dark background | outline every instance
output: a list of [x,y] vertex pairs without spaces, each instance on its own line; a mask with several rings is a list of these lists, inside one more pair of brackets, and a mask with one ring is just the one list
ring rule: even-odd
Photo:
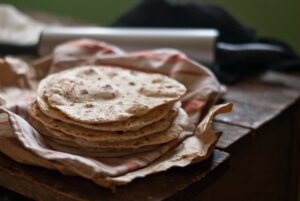
[[[193,2],[207,2],[223,6],[225,8],[243,23],[256,29],[258,34],[261,36],[270,36],[285,40],[300,53],[300,0],[193,0]],[[129,8],[136,4],[140,0],[1,0],[0,2],[12,4],[20,8],[36,10],[62,15],[68,16],[88,22],[104,25],[108,25]]]

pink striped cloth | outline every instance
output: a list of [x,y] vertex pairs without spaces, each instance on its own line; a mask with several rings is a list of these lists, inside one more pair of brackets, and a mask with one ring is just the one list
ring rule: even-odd
[[[0,102],[1,106],[0,113],[0,151],[18,162],[57,170],[64,174],[81,176],[91,180],[104,187],[112,187],[128,183],[136,178],[163,171],[175,166],[183,167],[205,159],[209,157],[219,137],[212,129],[211,125],[213,117],[219,113],[230,112],[232,104],[212,106],[222,93],[222,87],[211,72],[201,65],[191,60],[179,51],[171,49],[161,49],[127,53],[117,47],[98,41],[83,39],[66,43],[58,46],[50,57],[38,61],[33,66],[15,58],[5,58],[0,61]],[[188,92],[182,101],[185,109],[189,115],[191,124],[196,125],[194,130],[186,128],[178,139],[174,140],[151,151],[118,158],[89,158],[54,150],[45,143],[42,136],[27,122],[27,107],[34,98],[34,92],[40,78],[50,73],[56,72],[80,65],[104,65],[115,66],[149,72],[159,72],[175,78],[187,87]],[[7,79],[9,77],[14,79]]]

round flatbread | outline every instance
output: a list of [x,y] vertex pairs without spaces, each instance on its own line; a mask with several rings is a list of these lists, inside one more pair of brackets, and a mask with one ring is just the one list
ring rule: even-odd
[[[86,128],[95,130],[106,131],[134,131],[158,121],[165,117],[168,113],[172,105],[163,105],[156,108],[155,108],[146,114],[142,116],[138,117],[133,117],[121,122],[115,122],[99,124],[89,124],[81,122],[78,122],[71,119],[66,116],[59,111],[50,107],[48,105],[46,100],[40,97],[37,97],[37,102],[40,109],[44,114],[51,118],[55,119],[71,124],[80,126]],[[176,105],[175,103],[175,107],[177,107]]]
[[171,125],[173,120],[176,115],[178,108],[171,109],[168,113],[163,119],[148,126],[144,127],[139,130],[135,131],[122,132],[104,131],[100,131],[89,129],[82,127],[70,124],[57,120],[50,118],[42,113],[35,102],[29,107],[28,111],[30,115],[33,119],[38,121],[48,128],[54,129],[60,131],[70,138],[77,139],[87,140],[97,142],[116,142],[132,140],[140,138],[145,136],[165,130]]
[[135,140],[126,141],[118,142],[97,142],[84,140],[75,138],[71,138],[63,133],[57,130],[49,128],[37,121],[30,120],[31,124],[43,135],[47,137],[57,141],[60,143],[68,146],[79,147],[83,148],[84,147],[96,148],[115,149],[127,149],[125,148],[135,149],[143,147],[157,145],[166,143],[178,137],[183,130],[181,127],[174,123],[167,130],[153,134],[145,136]]
[[173,79],[161,74],[147,73],[114,67],[102,66],[84,66],[60,72],[49,76],[40,82],[38,89],[38,102],[44,96],[46,97],[49,105],[54,108],[60,111],[71,119],[81,122],[90,123],[106,123],[110,122],[123,121],[132,117],[142,116],[157,107],[179,100],[186,92],[185,86]]
[[103,149],[99,150],[95,149],[91,150],[83,148],[74,147],[63,144],[51,139],[45,138],[45,142],[53,149],[60,151],[77,155],[78,155],[97,158],[110,157],[108,158],[115,157],[127,157],[134,154],[138,154],[143,152],[147,152],[156,150],[159,147],[164,145],[161,145],[149,146],[137,149],[117,149],[119,150]]

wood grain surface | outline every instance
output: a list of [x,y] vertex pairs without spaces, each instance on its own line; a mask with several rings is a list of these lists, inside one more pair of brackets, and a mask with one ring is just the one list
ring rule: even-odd
[[19,164],[13,161],[4,155],[0,155],[0,185],[33,199],[54,201],[59,200],[126,200],[130,201],[137,200],[163,200],[178,196],[191,196],[192,192],[198,193],[199,187],[209,183],[219,174],[216,174],[226,167],[226,162],[230,155],[221,151],[215,150],[213,156],[209,159],[202,163],[196,164],[186,168],[174,168],[166,172],[153,175],[146,178],[138,179],[128,185],[117,188],[116,192],[100,187],[88,180],[82,178],[70,176],[64,176],[55,171],[51,171],[46,169]]

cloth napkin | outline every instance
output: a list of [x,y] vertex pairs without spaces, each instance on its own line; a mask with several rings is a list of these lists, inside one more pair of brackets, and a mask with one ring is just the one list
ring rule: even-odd
[[[210,156],[219,137],[212,129],[212,120],[216,114],[231,111],[232,104],[213,106],[224,90],[212,73],[203,66],[189,59],[185,54],[173,49],[160,49],[137,52],[126,52],[115,46],[98,41],[83,39],[68,42],[57,47],[53,54],[29,64],[16,58],[7,57],[0,60],[0,106],[0,151],[18,162],[58,170],[63,174],[80,176],[89,179],[102,186],[112,188],[118,185],[126,184],[137,178],[158,172],[162,172],[174,167],[183,167],[204,160]],[[184,84],[189,91],[183,99],[183,105],[190,117],[190,125],[186,127],[180,138],[159,147],[155,150],[123,157],[111,158],[90,158],[62,152],[54,150],[45,143],[43,138],[27,121],[27,107],[34,100],[36,87],[40,79],[51,73],[72,68],[81,65],[107,65],[139,70],[149,72],[158,72],[169,75]],[[190,129],[193,124],[195,129]]]

